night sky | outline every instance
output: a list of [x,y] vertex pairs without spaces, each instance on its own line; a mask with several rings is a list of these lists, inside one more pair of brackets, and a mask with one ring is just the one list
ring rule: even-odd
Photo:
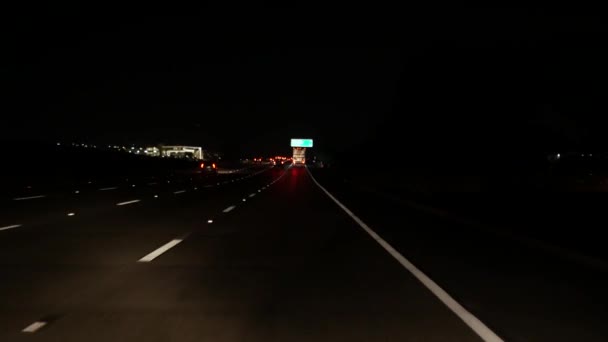
[[460,9],[406,11],[385,17],[331,17],[322,21],[306,20],[307,16],[279,15],[272,11],[264,16],[218,14],[210,10],[182,15],[164,16],[126,15],[116,16],[89,10],[77,14],[59,10],[46,15],[18,15],[3,24],[6,37],[1,65],[4,121],[1,131],[4,140],[83,141],[95,143],[196,144],[213,149],[244,153],[287,153],[290,137],[314,137],[318,152],[333,154],[364,144],[370,154],[381,150],[388,155],[401,152],[450,153],[461,151],[554,150],[572,148],[607,149],[605,90],[608,55],[605,41],[606,27],[594,13],[529,9]]

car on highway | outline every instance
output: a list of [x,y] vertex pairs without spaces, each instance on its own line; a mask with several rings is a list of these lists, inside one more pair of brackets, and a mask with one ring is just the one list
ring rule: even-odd
[[217,166],[217,162],[213,161],[202,161],[199,166],[201,175],[202,174],[217,174],[218,172]]

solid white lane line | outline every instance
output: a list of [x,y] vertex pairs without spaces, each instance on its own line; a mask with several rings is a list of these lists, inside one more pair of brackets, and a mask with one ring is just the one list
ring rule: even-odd
[[184,193],[187,191],[185,190],[181,190],[179,191],[172,192],[175,194],[179,194]]
[[18,201],[34,199],[43,198],[47,196],[45,195],[38,195],[36,196],[23,197],[15,198],[12,200]]
[[431,292],[467,325],[485,341],[496,342],[504,341],[482,322],[454,299],[437,284],[427,276],[383,239],[373,230],[344,205],[340,202],[322,186],[317,181],[307,168],[307,172],[316,185],[345,212],[396,260],[425,286]]
[[0,231],[12,229],[17,228],[23,226],[19,224],[14,224],[16,225],[11,225],[3,227],[0,227]]
[[119,188],[117,187],[108,187],[106,188],[100,188],[99,191],[106,191],[115,190]]
[[140,202],[140,200],[136,199],[138,200],[134,200],[123,202],[118,203],[115,205],[119,206],[122,206],[131,204]]
[[175,239],[171,241],[152,252],[137,261],[139,262],[150,262],[159,256],[175,246],[183,241],[182,239]]
[[237,207],[233,205],[233,206],[228,207],[222,211],[225,213],[227,213],[235,209]]
[[255,196],[257,194],[253,193],[248,196],[251,198]]
[[46,325],[47,323],[43,321],[36,321],[28,326],[22,330],[22,332],[27,333],[33,333],[37,331]]

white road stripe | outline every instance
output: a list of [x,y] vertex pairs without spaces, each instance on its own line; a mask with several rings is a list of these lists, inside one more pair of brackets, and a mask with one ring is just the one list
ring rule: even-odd
[[22,332],[27,333],[33,333],[37,331],[46,325],[47,323],[43,321],[36,321],[22,330]]
[[344,205],[340,202],[322,186],[317,181],[307,168],[308,173],[316,185],[345,212],[380,245],[407,270],[413,275],[431,292],[454,313],[477,334],[485,341],[496,342],[501,342],[504,340],[495,333],[454,299],[431,279],[427,276],[383,239],[373,230]]
[[0,227],[0,231],[12,229],[17,228],[23,226],[19,224],[14,224],[16,225],[11,225],[3,227]]
[[118,206],[122,206],[131,204],[140,202],[140,200],[132,200],[130,201],[122,202],[115,204]]
[[106,188],[100,188],[99,191],[104,191],[115,190],[119,188],[117,187],[108,187]]
[[34,199],[43,198],[47,196],[45,195],[38,195],[36,196],[23,197],[15,198],[12,200],[18,201]]
[[248,196],[251,198],[255,196],[257,194],[253,193]]
[[179,191],[172,192],[175,194],[179,194],[184,193],[187,191],[185,190],[181,190]]
[[159,256],[175,246],[183,241],[182,239],[174,239],[166,244],[140,259],[138,262],[150,262]]
[[222,211],[225,213],[227,213],[235,209],[237,207],[233,205],[233,206],[228,207]]

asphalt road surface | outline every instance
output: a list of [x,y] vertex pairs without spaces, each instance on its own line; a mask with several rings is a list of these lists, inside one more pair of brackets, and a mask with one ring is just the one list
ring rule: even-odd
[[477,341],[481,340],[544,341],[608,341],[606,269],[586,265],[508,239],[462,226],[372,194],[354,191],[318,169],[292,168],[251,169],[244,172],[197,179],[130,179],[111,184],[95,181],[49,194],[38,188],[0,198],[0,341],[415,341]]

